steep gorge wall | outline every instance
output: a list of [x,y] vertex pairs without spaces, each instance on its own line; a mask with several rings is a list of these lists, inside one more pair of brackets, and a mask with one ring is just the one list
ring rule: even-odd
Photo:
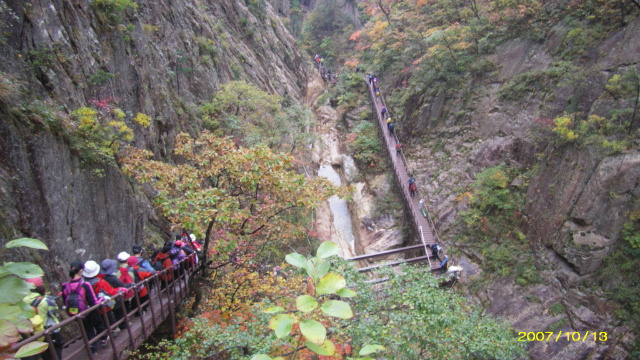
[[[0,237],[3,243],[13,238],[25,236],[41,238],[52,250],[36,261],[54,266],[60,276],[68,261],[76,259],[102,259],[131,248],[132,244],[167,237],[169,230],[166,223],[155,214],[147,198],[116,167],[97,163],[82,163],[82,158],[40,113],[25,118],[16,111],[37,104],[51,112],[66,114],[95,100],[117,98],[116,105],[129,114],[126,121],[135,131],[134,145],[152,150],[157,157],[170,159],[174,136],[179,131],[197,132],[200,124],[198,107],[211,99],[220,84],[236,79],[244,79],[267,91],[287,97],[294,102],[302,102],[307,94],[308,77],[317,76],[310,62],[298,51],[294,40],[269,4],[263,2],[259,8],[240,0],[180,1],[137,1],[138,8],[119,12],[113,9],[98,8],[95,2],[83,0],[24,1],[10,0],[6,4],[12,11],[1,13],[7,42],[0,49],[0,68],[3,84],[7,84],[0,97],[0,198]],[[148,128],[135,127],[130,117],[139,112],[147,115],[153,120]]]
[[410,129],[412,137],[406,137],[409,160],[428,196],[429,207],[437,214],[441,234],[451,247],[463,251],[457,259],[471,279],[483,279],[483,254],[455,240],[454,221],[468,204],[459,197],[482,169],[504,163],[523,170],[538,168],[529,181],[513,185],[526,188],[526,204],[520,225],[532,250],[538,273],[544,278],[540,284],[525,286],[515,285],[513,277],[499,278],[472,292],[490,313],[506,318],[519,331],[546,331],[550,328],[568,331],[609,331],[609,341],[605,343],[588,342],[554,344],[530,343],[530,355],[536,359],[575,359],[592,358],[623,359],[629,357],[634,339],[614,314],[615,306],[593,280],[603,268],[603,261],[621,239],[621,231],[630,214],[638,209],[640,174],[640,157],[635,149],[618,155],[603,148],[600,143],[586,144],[580,139],[574,143],[564,143],[539,120],[557,117],[570,108],[585,115],[595,114],[607,117],[614,105],[607,96],[604,87],[610,77],[640,63],[640,42],[632,36],[640,30],[640,21],[636,19],[601,43],[593,46],[575,67],[587,75],[580,83],[536,85],[515,101],[500,100],[499,90],[518,74],[539,72],[553,66],[553,54],[561,50],[563,35],[568,31],[560,25],[553,29],[542,44],[517,38],[503,45],[490,57],[497,69],[479,81],[470,78],[464,94],[437,94],[426,98],[416,94],[407,104],[404,114],[419,114],[406,118],[399,129]]

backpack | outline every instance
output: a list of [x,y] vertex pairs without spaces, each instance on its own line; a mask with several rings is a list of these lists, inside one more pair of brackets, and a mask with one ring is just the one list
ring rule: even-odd
[[86,298],[86,291],[84,286],[84,281],[80,280],[77,285],[73,290],[71,283],[65,283],[63,291],[64,296],[65,294],[65,305],[68,314],[72,316],[80,313],[85,310],[89,307]]
[[158,272],[164,270],[163,265],[163,263],[164,259],[160,260],[158,260],[152,263],[152,267]]
[[409,187],[409,190],[413,192],[414,191],[416,191],[416,187],[415,183],[411,183]]
[[[57,316],[54,310],[47,310],[47,321],[43,324],[45,330],[59,323],[60,321]],[[39,296],[30,304],[35,310],[38,316],[38,309],[37,309],[44,297]],[[45,301],[50,308],[57,308],[57,304],[55,303],[55,299],[52,297],[47,297]],[[53,333],[59,333],[61,328],[59,328],[55,330],[54,329]]]
[[122,268],[121,266],[115,276],[125,284],[133,284],[138,282],[134,280],[135,278],[135,273],[127,268]]

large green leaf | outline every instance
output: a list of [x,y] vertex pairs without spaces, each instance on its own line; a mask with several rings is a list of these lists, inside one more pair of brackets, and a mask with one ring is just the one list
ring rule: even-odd
[[[0,304],[0,319],[9,321],[14,324],[17,328],[19,332],[23,333],[27,333],[33,330],[33,325],[27,316],[31,317],[36,315],[34,309],[21,301],[16,305],[12,305],[4,303]],[[21,305],[27,305],[25,306],[32,309],[26,313],[26,315]]]
[[11,273],[12,273],[23,279],[40,277],[44,275],[44,273],[41,267],[35,264],[27,262],[19,262],[17,263],[6,263],[4,266],[5,269]]
[[35,341],[22,346],[14,356],[16,358],[21,358],[35,355],[39,354],[43,352],[48,348],[48,343],[44,342]]
[[36,310],[31,306],[23,301],[21,301],[16,304],[21,308],[22,312],[22,316],[26,318],[30,318],[36,315]]
[[315,298],[309,295],[300,295],[296,300],[296,306],[298,310],[307,313],[312,311],[316,309],[318,305],[318,303]]
[[325,294],[330,294],[335,293],[346,286],[346,280],[341,276],[337,274],[332,273],[328,273],[319,280],[316,290],[318,295]]
[[20,336],[17,329],[15,325],[7,320],[0,320],[0,348],[8,346],[20,340]]
[[372,353],[374,353],[381,350],[385,350],[385,347],[381,345],[366,345],[359,351],[359,355],[362,356],[368,355]]
[[300,322],[300,329],[305,338],[309,341],[314,343],[321,346],[324,342],[326,337],[326,328],[319,322],[315,320],[309,319],[305,319]]
[[330,263],[322,259],[316,258],[311,258],[307,263],[307,274],[311,277],[316,281],[321,278],[327,274],[330,268]]
[[285,314],[279,314],[272,317],[269,321],[269,328],[275,331],[276,336],[279,338],[289,335],[292,329],[292,326],[295,320],[292,316]]
[[327,258],[331,256],[339,254],[341,250],[337,244],[333,242],[329,241],[326,241],[321,244],[317,250],[317,257],[320,258]]
[[[12,321],[14,319],[23,314],[23,311],[20,306],[8,304],[7,303],[4,303],[0,304],[0,319]],[[35,315],[35,311],[34,310],[33,315]]]
[[36,249],[45,250],[49,250],[46,244],[41,241],[37,239],[29,238],[22,238],[18,239],[12,240],[6,244],[6,248],[25,247]]
[[286,254],[285,261],[286,261],[290,264],[299,268],[301,268],[306,269],[307,265],[307,259],[303,255],[296,253],[291,253],[287,255]]
[[328,356],[332,356],[335,352],[335,347],[333,343],[329,340],[325,339],[324,343],[320,346],[315,344],[315,343],[309,341],[305,342],[305,346],[314,352],[319,355]]
[[327,315],[344,319],[348,319],[353,317],[353,313],[349,304],[343,301],[337,300],[329,300],[321,305],[321,311]]
[[349,298],[357,296],[356,292],[350,289],[344,288],[337,291],[337,294],[341,297]]
[[263,312],[268,314],[277,313],[284,311],[284,308],[280,307],[281,306],[278,306],[274,307],[270,307],[264,310]]
[[4,303],[15,304],[24,298],[30,291],[31,286],[26,282],[18,277],[12,276],[6,276],[0,278],[0,289],[3,289],[0,292],[0,303]]
[[269,356],[265,354],[257,354],[252,357],[251,360],[271,360],[273,359]]

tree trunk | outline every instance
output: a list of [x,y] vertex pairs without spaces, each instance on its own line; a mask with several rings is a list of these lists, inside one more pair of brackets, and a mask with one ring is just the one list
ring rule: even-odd
[[385,16],[386,19],[389,24],[391,24],[389,16],[390,14],[390,10],[388,9],[385,10],[385,9],[382,3],[382,0],[378,0],[378,5],[381,10]]

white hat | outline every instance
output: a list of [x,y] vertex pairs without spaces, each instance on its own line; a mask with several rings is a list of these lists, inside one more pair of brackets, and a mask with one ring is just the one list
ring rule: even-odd
[[83,276],[87,278],[92,278],[98,275],[101,266],[94,261],[92,260],[85,262],[84,267]]
[[130,256],[128,253],[123,251],[117,255],[117,260],[121,262],[127,262]]

